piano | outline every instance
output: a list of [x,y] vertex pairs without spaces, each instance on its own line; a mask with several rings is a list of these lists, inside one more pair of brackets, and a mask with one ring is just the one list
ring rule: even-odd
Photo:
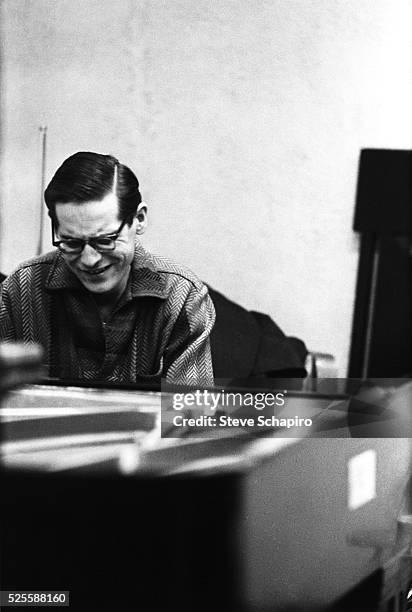
[[254,612],[330,610],[387,610],[392,601],[405,603],[412,577],[410,551],[411,539],[408,509],[411,445],[409,437],[364,436],[363,422],[351,428],[348,396],[294,391],[289,397],[289,413],[302,410],[321,426],[309,436],[296,430],[266,428],[263,432],[242,428],[196,432],[186,429],[162,437],[161,421],[165,394],[154,390],[46,381],[8,386],[1,403],[1,590],[13,591],[69,591],[71,610],[208,611],[213,610]]

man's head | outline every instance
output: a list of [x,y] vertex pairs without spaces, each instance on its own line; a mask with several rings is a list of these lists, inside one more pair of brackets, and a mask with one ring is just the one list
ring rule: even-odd
[[67,264],[86,289],[109,299],[119,297],[126,287],[134,252],[136,233],[144,233],[146,226],[146,206],[142,201],[137,178],[129,168],[121,164],[112,156],[88,152],[80,152],[68,158],[56,172],[45,192],[45,200],[58,239],[56,243],[60,248]]

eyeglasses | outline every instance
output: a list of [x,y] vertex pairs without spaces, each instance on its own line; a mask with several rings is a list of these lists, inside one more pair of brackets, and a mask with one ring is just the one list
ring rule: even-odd
[[52,244],[60,249],[60,251],[65,254],[80,254],[83,250],[86,244],[89,244],[94,249],[99,252],[104,252],[113,251],[116,246],[116,242],[123,228],[128,220],[126,217],[122,222],[117,231],[109,234],[104,234],[86,239],[72,238],[68,238],[61,240],[55,240],[55,230],[53,220],[52,223]]

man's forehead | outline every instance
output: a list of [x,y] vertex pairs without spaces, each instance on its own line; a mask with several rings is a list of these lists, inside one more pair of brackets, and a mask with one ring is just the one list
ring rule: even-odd
[[60,232],[75,233],[100,233],[117,229],[116,225],[120,222],[117,198],[114,194],[110,194],[101,200],[93,200],[81,203],[71,202],[56,204],[56,216]]

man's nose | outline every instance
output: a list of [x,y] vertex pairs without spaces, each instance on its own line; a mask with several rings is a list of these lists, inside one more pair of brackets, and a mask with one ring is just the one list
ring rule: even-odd
[[80,261],[83,266],[88,267],[93,267],[102,257],[101,253],[100,253],[87,243],[82,250],[80,257]]

